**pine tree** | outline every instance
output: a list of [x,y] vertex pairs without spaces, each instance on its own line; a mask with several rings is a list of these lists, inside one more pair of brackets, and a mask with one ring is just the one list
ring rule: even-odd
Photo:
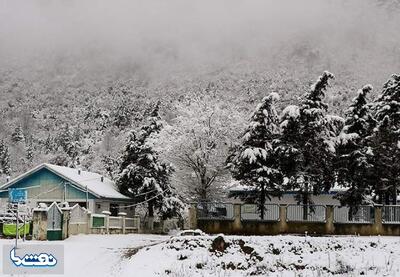
[[34,151],[32,142],[29,142],[27,146],[26,147],[26,158],[30,164],[33,160]]
[[15,129],[13,133],[12,134],[12,140],[15,142],[19,142],[24,140],[24,136],[22,128],[19,124]]
[[113,122],[115,126],[122,129],[123,128],[128,127],[131,125],[133,116],[133,111],[130,104],[132,104],[127,101],[127,99],[122,99],[121,103],[119,103],[119,105],[114,108],[113,113]]
[[263,99],[257,107],[251,118],[251,121],[242,139],[242,144],[234,150],[228,159],[228,165],[234,178],[249,186],[256,195],[256,202],[262,218],[264,218],[265,206],[266,200],[272,196],[279,196],[281,192],[282,175],[279,168],[279,164],[276,161],[277,159],[275,147],[276,142],[279,136],[278,116],[273,102],[279,98],[277,94],[273,93]]
[[371,191],[375,181],[373,170],[372,158],[368,144],[368,140],[375,125],[375,121],[373,117],[371,106],[368,102],[367,95],[372,91],[372,86],[366,85],[361,89],[353,100],[351,106],[346,112],[346,116],[345,125],[341,133],[338,138],[337,149],[337,164],[336,164],[338,180],[343,186],[348,188],[346,192],[340,196],[341,205],[359,205],[365,202],[365,197],[371,195]]
[[6,147],[4,153],[2,161],[2,166],[3,172],[6,176],[10,176],[11,172],[10,157],[9,151],[8,147]]
[[45,141],[44,140],[44,145],[45,153],[47,154],[53,151],[54,149],[54,143],[53,139],[49,133],[48,135]]
[[396,203],[398,185],[400,180],[400,75],[393,75],[384,85],[381,93],[374,102],[375,106],[375,117],[378,123],[371,137],[371,150],[373,154],[374,172],[376,179],[375,193],[379,196],[378,202],[388,204],[389,202]]
[[128,142],[121,160],[120,171],[116,182],[121,192],[133,198],[138,203],[147,204],[148,214],[151,218],[157,212],[163,219],[181,215],[183,204],[179,199],[174,189],[170,183],[170,177],[173,170],[171,166],[160,161],[157,154],[152,148],[150,141],[153,135],[160,131],[161,126],[160,119],[158,115],[158,104],[149,118],[149,124],[142,127],[139,132],[131,132]]
[[66,124],[66,125],[59,135],[57,141],[58,145],[62,150],[69,158],[68,164],[73,166],[77,162],[80,151],[81,146],[80,142],[80,138],[77,132],[74,132],[73,128],[72,130],[69,124]]
[[0,169],[1,173],[7,176],[9,176],[11,172],[10,163],[10,157],[8,147],[4,142],[3,140],[0,140]]
[[290,106],[283,110],[281,118],[281,122],[282,134],[278,148],[283,175],[287,178],[285,182],[287,190],[288,189],[297,191],[296,199],[299,203],[303,203],[304,207],[304,213],[303,215],[306,219],[308,212],[308,205],[312,203],[311,194],[317,194],[329,190],[333,183],[333,162],[335,155],[333,124],[330,119],[326,114],[328,106],[323,100],[328,83],[334,76],[330,72],[325,72],[319,78],[316,83],[312,85],[310,91],[303,96],[300,107]]

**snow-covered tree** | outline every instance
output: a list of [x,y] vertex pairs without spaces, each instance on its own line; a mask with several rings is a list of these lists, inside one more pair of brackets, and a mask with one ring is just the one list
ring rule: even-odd
[[[59,152],[62,151],[68,156],[68,160],[67,163],[69,166],[73,166],[79,163],[79,156],[81,153],[81,148],[80,133],[73,130],[69,124],[66,124],[64,128],[63,128],[58,136],[57,143],[59,147]],[[65,157],[65,155],[61,153],[59,153],[58,157]],[[61,159],[62,160],[65,158]]]
[[0,140],[0,170],[1,174],[8,176],[11,174],[10,157],[9,151],[8,147],[3,140]]
[[31,163],[33,161],[34,155],[34,150],[32,141],[28,142],[28,143],[26,147],[26,158],[29,163]]
[[12,140],[17,143],[18,142],[23,141],[25,137],[24,136],[22,128],[20,125],[17,125],[17,126],[12,134]]
[[256,201],[261,214],[261,218],[264,218],[266,200],[272,196],[279,196],[281,192],[281,186],[283,178],[280,170],[276,152],[276,146],[280,133],[277,113],[275,109],[274,103],[279,97],[276,93],[272,93],[266,97],[262,101],[257,107],[251,118],[251,121],[242,139],[242,144],[238,146],[228,158],[228,165],[232,173],[233,177],[249,187],[257,196]]
[[170,177],[173,169],[170,165],[159,161],[158,155],[153,149],[151,143],[151,137],[160,131],[161,127],[161,123],[158,114],[158,104],[149,118],[149,124],[144,126],[137,132],[133,131],[131,132],[121,160],[119,173],[116,182],[121,192],[135,199],[136,203],[141,203],[148,206],[147,207],[149,217],[153,217],[156,213],[165,219],[175,216],[181,216],[183,205],[176,192],[170,183]]
[[228,102],[217,101],[213,95],[202,95],[198,97],[191,97],[174,106],[174,113],[173,117],[160,133],[156,146],[164,159],[173,164],[175,170],[171,180],[186,198],[192,201],[223,201],[227,194],[227,188],[232,182],[232,177],[226,167],[226,158],[229,152],[229,148],[234,144],[245,125],[245,120],[242,112]]
[[364,203],[366,196],[371,195],[371,191],[375,181],[373,170],[372,157],[370,149],[368,145],[368,140],[375,125],[375,121],[373,117],[371,106],[368,102],[367,96],[372,90],[372,85],[367,85],[358,91],[357,96],[354,98],[350,107],[346,112],[345,125],[341,133],[338,137],[337,146],[337,161],[336,165],[337,171],[337,181],[348,189],[340,197],[342,205],[358,205]]
[[[283,110],[281,118],[281,124],[282,132],[278,149],[282,171],[286,179],[285,183],[288,189],[297,191],[296,200],[306,205],[311,204],[311,195],[320,193],[328,190],[332,186],[334,177],[332,164],[335,156],[335,146],[334,139],[335,135],[334,128],[339,122],[339,118],[328,116],[326,114],[328,105],[323,102],[329,79],[335,77],[330,73],[325,71],[311,87],[310,91],[303,96],[300,106],[289,106]],[[307,216],[307,207],[304,210],[304,216]]]
[[374,102],[375,108],[375,117],[378,123],[371,137],[371,150],[373,155],[374,171],[374,175],[376,179],[376,185],[375,192],[379,197],[378,202],[388,204],[389,202],[396,203],[397,192],[400,181],[400,75],[393,75],[384,85],[381,93]]

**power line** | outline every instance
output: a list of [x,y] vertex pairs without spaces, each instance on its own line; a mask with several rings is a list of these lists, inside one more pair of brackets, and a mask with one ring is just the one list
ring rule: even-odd
[[134,207],[148,202],[158,197],[159,196],[163,195],[167,190],[165,190],[160,193],[151,198],[148,199],[142,202],[136,203],[131,205],[123,206],[119,206],[119,208],[125,208]]

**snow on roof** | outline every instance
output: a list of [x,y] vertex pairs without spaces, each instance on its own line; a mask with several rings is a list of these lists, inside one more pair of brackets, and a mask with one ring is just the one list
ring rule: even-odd
[[[76,183],[84,188],[87,186],[89,191],[93,193],[102,197],[109,198],[120,198],[128,199],[130,198],[118,192],[117,188],[114,182],[111,180],[99,174],[91,172],[81,170],[79,174],[77,169],[66,167],[49,164],[45,164],[48,168],[60,174]],[[103,181],[100,179],[103,177]]]
[[43,163],[3,185],[0,188],[4,189],[10,186],[16,182],[37,171],[43,168],[45,168],[69,181],[85,191],[87,186],[89,192],[100,198],[128,199],[130,198],[120,193],[117,189],[115,183],[111,180],[103,176],[103,182],[102,179],[102,175],[96,173],[80,170],[80,174],[78,169],[44,163]]

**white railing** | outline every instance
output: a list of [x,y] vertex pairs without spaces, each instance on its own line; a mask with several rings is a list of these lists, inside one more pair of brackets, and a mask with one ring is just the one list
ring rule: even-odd
[[400,206],[398,205],[386,205],[382,207],[382,223],[385,224],[400,224]]
[[140,225],[140,218],[138,215],[137,217],[131,218],[125,218],[125,228],[128,229],[139,229]]
[[298,222],[325,222],[326,220],[326,207],[322,205],[288,205],[287,208],[287,221]]
[[280,215],[280,210],[279,205],[275,204],[265,204],[264,209],[264,216],[265,217],[261,218],[261,212],[256,204],[245,204],[241,205],[241,220],[244,221],[279,221]]
[[352,207],[346,206],[341,207],[335,206],[334,209],[334,223],[351,223],[370,224],[374,223],[374,207],[372,206],[356,206]]
[[109,216],[109,228],[120,228],[124,227],[122,225],[122,217],[117,217]]
[[234,220],[233,204],[229,203],[199,203],[197,206],[197,218],[200,219],[208,219],[227,220]]

